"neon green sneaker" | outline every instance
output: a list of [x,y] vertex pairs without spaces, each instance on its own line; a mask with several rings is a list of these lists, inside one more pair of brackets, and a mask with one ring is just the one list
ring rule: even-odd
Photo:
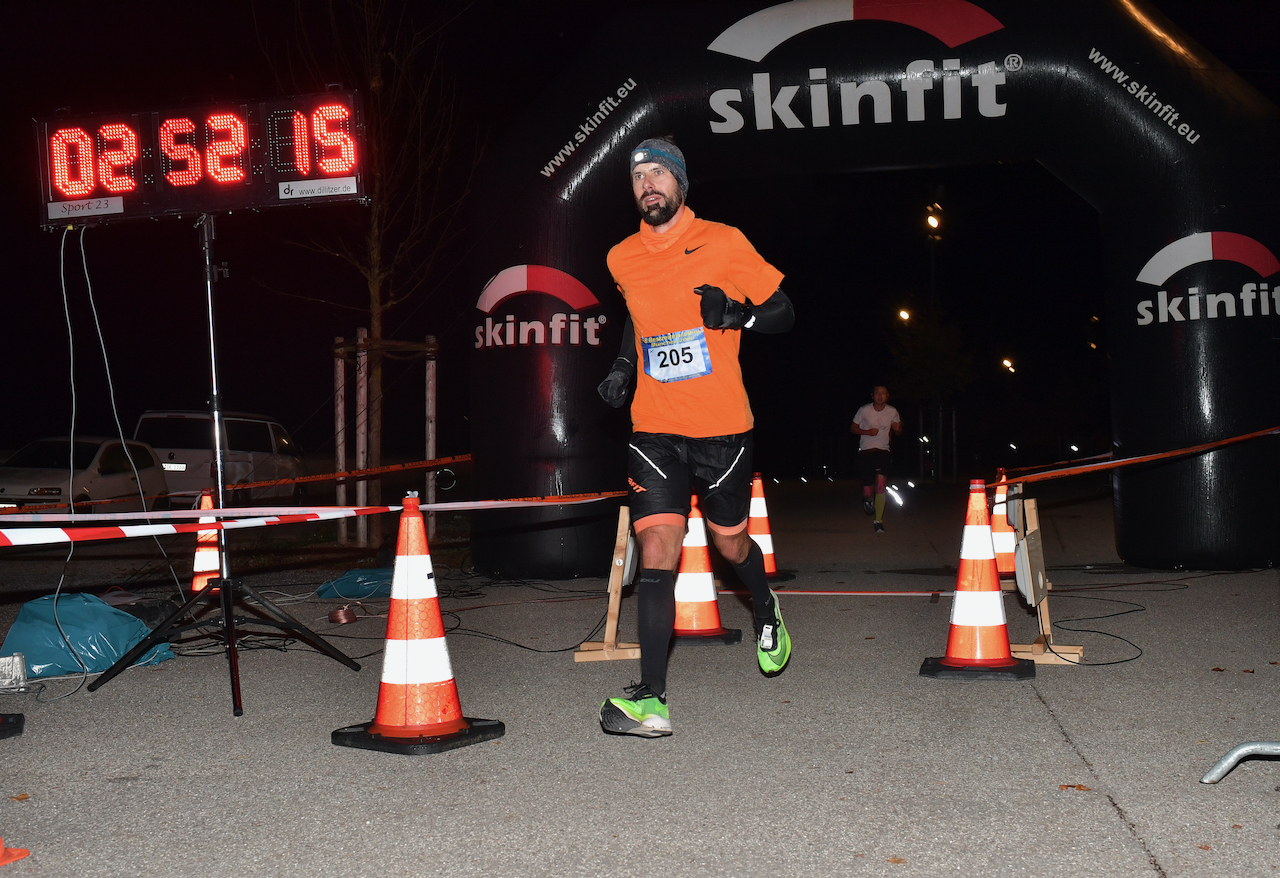
[[756,632],[758,636],[757,657],[761,672],[767,677],[779,676],[787,667],[791,653],[791,641],[781,614],[780,606],[776,594],[770,589],[773,609],[773,620],[763,623],[756,621]]
[[647,685],[633,683],[624,689],[627,698],[614,697],[603,701],[600,713],[600,723],[603,731],[610,734],[628,734],[649,737],[667,736],[672,733],[665,693],[658,695]]

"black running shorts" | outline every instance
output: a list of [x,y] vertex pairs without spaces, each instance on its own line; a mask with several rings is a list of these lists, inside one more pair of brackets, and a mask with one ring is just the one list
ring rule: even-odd
[[691,495],[697,493],[701,515],[720,530],[732,532],[745,525],[750,509],[752,476],[752,432],[703,438],[692,438],[671,434],[633,433],[630,440],[628,459],[629,500],[632,521],[659,514],[689,516]]
[[863,485],[874,487],[877,475],[888,476],[892,463],[892,455],[890,451],[881,449],[869,449],[858,452],[858,469],[859,477]]

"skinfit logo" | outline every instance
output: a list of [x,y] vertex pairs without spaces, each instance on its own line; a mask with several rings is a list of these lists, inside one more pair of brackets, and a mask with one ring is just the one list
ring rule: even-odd
[[793,0],[761,10],[738,21],[725,30],[707,47],[711,50],[757,62],[779,45],[800,34],[821,26],[842,22],[869,20],[895,22],[910,26],[930,34],[952,48],[1003,28],[1003,24],[984,10],[967,0],[917,0],[908,4],[898,0]]
[[[599,330],[607,321],[604,315],[584,319],[577,311],[600,305],[599,301],[584,284],[565,272],[547,266],[535,265],[515,265],[507,268],[497,274],[486,284],[475,306],[487,315],[484,324],[475,327],[475,349],[537,345],[600,345]],[[503,302],[528,293],[539,293],[556,297],[574,311],[553,313],[547,323],[540,320],[518,320],[514,314],[506,314],[494,319],[493,313]]]
[[[1203,292],[1197,287],[1189,287],[1184,295],[1170,296],[1167,290],[1159,289],[1155,299],[1146,299],[1137,304],[1137,325],[1242,317],[1280,315],[1280,287],[1269,289],[1269,283],[1248,282],[1242,285],[1239,292]],[[1135,279],[1142,283],[1161,287],[1176,273],[1192,265],[1208,261],[1231,261],[1250,267],[1263,279],[1280,272],[1280,260],[1265,246],[1253,238],[1234,232],[1203,232],[1187,236],[1165,246],[1148,261]]]
[[[758,62],[784,42],[813,29],[834,23],[867,20],[896,22],[927,32],[951,49],[1004,28],[1003,24],[978,6],[964,0],[795,0],[761,10],[732,24],[707,47],[712,51]],[[730,134],[743,130],[747,124],[744,111],[754,116],[755,130],[773,130],[776,121],[788,129],[806,128],[801,116],[806,109],[792,105],[802,88],[807,89],[809,127],[830,128],[836,115],[840,126],[859,125],[866,109],[868,120],[878,124],[893,122],[896,101],[890,83],[882,80],[827,82],[827,68],[816,64],[810,67],[808,83],[775,84],[769,72],[754,72],[747,101],[741,88],[721,88],[710,94],[709,107],[716,117],[709,122],[712,133]],[[896,112],[905,112],[906,121],[925,121],[929,113],[926,95],[940,78],[943,118],[949,120],[963,118],[965,80],[976,95],[976,108],[981,117],[1001,117],[1007,112],[998,90],[1006,81],[1005,69],[1020,70],[1021,56],[1008,55],[1002,68],[993,61],[964,63],[962,58],[920,59],[909,62],[895,83],[903,96]],[[833,106],[832,86],[839,95]]]

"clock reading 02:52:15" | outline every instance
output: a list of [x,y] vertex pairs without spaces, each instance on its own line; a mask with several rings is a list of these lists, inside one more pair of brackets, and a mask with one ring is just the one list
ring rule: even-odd
[[219,104],[173,110],[79,117],[54,117],[35,120],[41,171],[42,225],[54,226],[72,222],[95,222],[308,203],[365,199],[362,168],[364,127],[356,92],[329,92],[282,100],[243,104]]

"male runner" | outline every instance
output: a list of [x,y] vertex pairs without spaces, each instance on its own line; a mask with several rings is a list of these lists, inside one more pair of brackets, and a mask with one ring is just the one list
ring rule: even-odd
[[[883,521],[885,506],[886,475],[892,462],[890,447],[891,435],[899,435],[903,429],[898,410],[887,404],[889,396],[886,386],[879,385],[873,388],[872,401],[858,408],[849,431],[859,436],[858,468],[863,487],[863,509],[868,514],[874,514],[873,526],[877,535],[885,532]],[[873,487],[875,493],[874,504],[872,500]]]
[[671,734],[666,688],[667,656],[675,620],[675,580],[694,489],[714,544],[751,592],[760,670],[768,677],[782,673],[789,660],[792,646],[775,597],[766,580],[762,552],[747,533],[752,475],[752,418],[738,359],[741,330],[774,333],[789,330],[794,322],[792,303],[778,287],[783,275],[762,259],[738,229],[697,218],[685,202],[689,184],[683,153],[672,143],[648,138],[629,153],[633,194],[642,218],[639,231],[611,249],[606,261],[629,310],[621,352],[598,392],[611,406],[623,406],[638,359],[641,365],[631,412],[633,427],[628,456],[629,505],[641,557],[637,577],[641,680],[601,706],[600,723],[605,732],[653,737]]

